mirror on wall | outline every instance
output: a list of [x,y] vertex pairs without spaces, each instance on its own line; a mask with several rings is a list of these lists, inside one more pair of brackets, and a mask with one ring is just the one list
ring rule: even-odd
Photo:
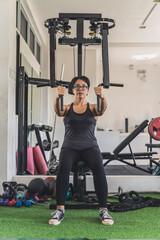
[[[28,125],[35,124],[39,124],[40,120],[40,111],[41,89],[34,85],[29,84],[28,87]],[[21,61],[21,65],[24,66],[26,74],[30,77],[33,77],[38,78],[39,76],[27,60],[22,53]],[[28,137],[28,141],[30,146],[35,146],[37,142],[36,141],[35,133],[34,132],[30,132]]]

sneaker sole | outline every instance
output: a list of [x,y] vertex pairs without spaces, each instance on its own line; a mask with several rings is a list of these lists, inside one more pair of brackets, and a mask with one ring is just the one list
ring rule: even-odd
[[103,220],[102,219],[102,224],[106,225],[110,226],[108,225],[113,225],[114,223],[114,221],[110,219],[106,220],[107,221]]
[[59,225],[63,219],[65,218],[61,219],[61,221],[54,222],[51,221],[53,220],[49,220],[49,223],[48,221],[49,225]]

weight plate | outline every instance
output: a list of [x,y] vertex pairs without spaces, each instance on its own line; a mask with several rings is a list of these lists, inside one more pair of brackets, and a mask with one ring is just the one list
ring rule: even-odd
[[160,117],[154,119],[149,123],[148,127],[148,131],[151,137],[156,140],[160,141]]

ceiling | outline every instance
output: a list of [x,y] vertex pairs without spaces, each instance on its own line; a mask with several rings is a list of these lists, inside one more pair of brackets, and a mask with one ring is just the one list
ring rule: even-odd
[[[150,65],[156,67],[160,67],[160,4],[154,0],[97,0],[99,1],[91,0],[45,0],[23,0],[26,1],[32,12],[35,20],[44,38],[48,38],[48,34],[47,30],[44,26],[44,21],[49,18],[54,18],[58,17],[59,13],[101,13],[103,18],[113,18],[116,22],[116,26],[109,31],[109,43],[110,49],[111,61],[118,64],[123,62],[124,65],[136,64],[145,65]],[[143,57],[140,61],[132,58],[136,55]],[[140,28],[141,25],[144,28]],[[150,57],[152,59],[147,59]]]

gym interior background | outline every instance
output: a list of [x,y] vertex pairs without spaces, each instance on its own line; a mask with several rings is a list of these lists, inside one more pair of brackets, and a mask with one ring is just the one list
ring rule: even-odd
[[[0,160],[0,183],[14,179],[24,183],[25,176],[18,176],[16,179],[16,156],[18,137],[17,117],[15,113],[16,75],[16,35],[20,34],[20,42],[21,64],[29,76],[36,77],[49,78],[49,38],[47,29],[44,26],[44,21],[49,18],[58,17],[59,12],[78,13],[101,13],[103,17],[111,18],[116,21],[116,27],[109,31],[109,63],[110,81],[124,84],[124,88],[114,88],[104,89],[105,94],[108,102],[108,108],[104,115],[97,121],[97,126],[104,129],[104,132],[96,132],[102,151],[112,151],[126,135],[125,130],[125,118],[128,118],[129,133],[140,123],[146,119],[150,120],[160,116],[160,96],[159,92],[160,86],[160,33],[159,29],[160,15],[160,2],[151,0],[124,0],[123,2],[118,0],[101,0],[97,2],[87,1],[61,1],[57,0],[53,1],[49,0],[6,0],[0,2],[0,13],[1,17],[0,26],[1,35],[0,44],[0,110],[1,114],[0,119],[0,137],[1,141],[0,148],[1,155]],[[29,123],[44,124],[53,126],[54,117],[53,102],[56,95],[56,89],[47,87],[39,88],[32,86],[29,90],[29,104],[28,119]],[[91,89],[87,100],[93,103],[97,102],[92,88],[102,82],[102,68],[101,47],[88,46],[86,53],[86,58],[85,73],[91,80]],[[73,50],[67,46],[59,46],[57,43],[56,58],[56,77],[60,77],[62,64],[65,64],[64,75],[63,80],[70,81],[74,74]],[[132,184],[132,188],[138,190],[159,191],[159,177],[149,176],[136,176],[132,179],[127,176],[127,185]],[[146,151],[145,143],[149,143],[149,136],[146,128],[144,132],[134,141],[134,149]],[[64,133],[63,122],[62,118],[57,118],[56,124],[55,139],[60,141],[60,146],[62,142]],[[126,182],[126,176],[111,176],[108,182],[117,185],[120,179]],[[72,101],[73,97],[66,92],[64,99],[68,104]],[[85,33],[88,38],[88,26],[85,26]],[[58,157],[60,147],[55,152]],[[71,30],[74,36],[74,23]]]

